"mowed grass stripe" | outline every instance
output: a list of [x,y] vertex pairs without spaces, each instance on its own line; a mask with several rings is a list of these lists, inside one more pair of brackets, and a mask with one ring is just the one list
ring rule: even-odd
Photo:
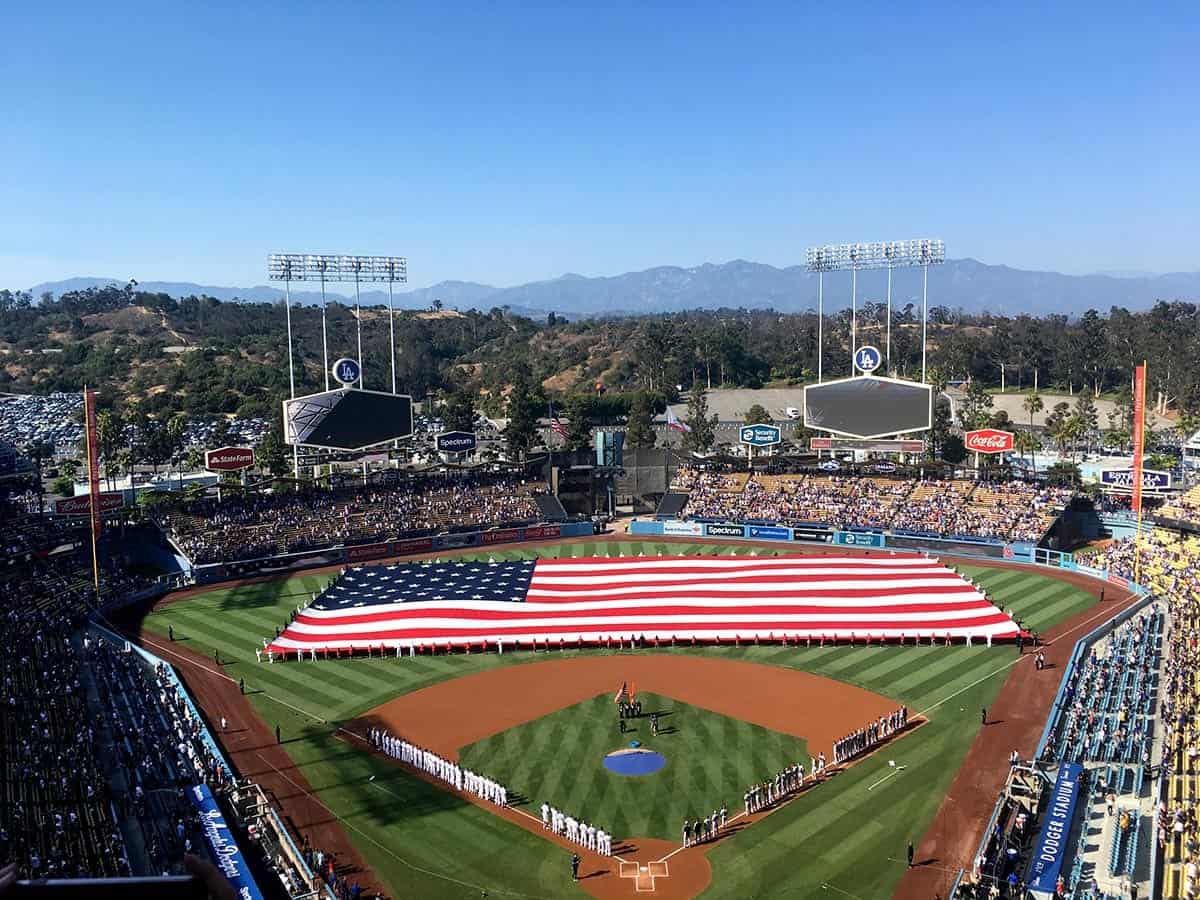
[[[891,874],[885,856],[902,856],[905,832],[923,832],[970,742],[978,726],[978,707],[987,704],[1006,674],[1002,671],[934,712],[931,723],[909,737],[923,748],[919,755],[895,744],[895,756],[912,756],[911,769],[870,793],[871,803],[856,800],[840,813],[842,795],[870,784],[851,779],[857,768],[815,791],[813,811],[852,820],[843,824],[804,820],[794,828],[775,829],[777,813],[729,843],[737,852],[728,864],[714,862],[713,897],[806,896],[824,880],[861,897],[888,895],[902,865]],[[353,821],[388,847],[453,870],[465,880],[492,888],[505,885],[537,897],[573,895],[561,851],[478,810],[479,822],[440,792],[418,782],[396,799],[353,782],[354,759],[366,755],[315,731],[309,720],[262,695],[253,696],[268,724],[279,721],[288,735],[303,735],[287,747],[300,767],[325,794],[350,796]],[[472,672],[543,658],[522,654],[282,665],[255,667],[249,626],[267,635],[331,576],[305,576],[279,583],[220,590],[169,606],[151,616],[150,627],[165,634],[171,608],[200,611],[203,627],[217,621],[231,626],[219,640],[222,657],[239,659],[229,672],[262,673],[281,683],[261,686],[271,694],[334,721],[395,695]],[[680,649],[662,652],[691,653],[788,666],[858,684],[920,709],[995,671],[1013,651],[996,648],[802,648],[762,647]],[[603,729],[592,734],[546,731],[546,746],[511,740],[507,733],[488,739],[489,756],[507,753],[514,759],[530,758],[534,773],[560,764],[569,742],[592,769],[573,773],[582,803],[609,802],[607,821],[601,811],[570,810],[621,835],[638,834],[638,819],[678,841],[679,823],[649,779],[641,780],[628,803],[620,801],[622,784],[610,788],[598,759],[620,742],[609,707]],[[771,775],[794,755],[788,742],[736,722],[704,737],[703,748],[689,752],[690,741],[706,733],[700,727],[662,738],[671,767],[688,776],[690,754],[704,767],[697,778],[737,783],[730,796],[705,797],[696,789],[694,816],[724,802],[737,811],[745,785]],[[1086,592],[1033,571],[963,567],[1003,609],[1012,609],[1039,631],[1095,601]],[[779,554],[780,547],[592,541],[570,546],[572,555]],[[365,841],[364,854],[401,896],[459,897],[464,890],[411,872]],[[322,682],[336,671],[339,682],[367,680],[347,702],[317,706]],[[569,545],[547,544],[519,552],[492,552],[499,559],[560,555]],[[478,770],[500,776],[483,763]],[[931,753],[934,763],[917,762]],[[808,825],[824,829],[816,837]]]

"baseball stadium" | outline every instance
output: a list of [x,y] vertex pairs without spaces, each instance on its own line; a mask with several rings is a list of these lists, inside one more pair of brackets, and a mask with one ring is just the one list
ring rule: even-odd
[[[539,425],[545,452],[503,467],[469,464],[477,436],[457,432],[441,466],[346,473],[324,484],[245,477],[256,462],[252,446],[210,449],[207,467],[236,473],[208,491],[132,505],[91,478],[90,495],[59,501],[49,515],[5,505],[6,598],[6,616],[14,654],[7,659],[5,846],[23,856],[30,878],[213,873],[242,897],[1046,897],[1185,896],[1193,782],[1187,630],[1194,588],[1186,574],[1200,546],[1181,529],[1191,495],[1167,501],[1148,521],[1101,509],[1077,490],[976,465],[952,471],[925,465],[896,434],[919,434],[934,398],[928,384],[807,389],[804,415],[830,435],[809,460],[772,454],[780,425],[743,428],[745,458],[623,449],[620,432],[595,430],[593,449],[554,448],[563,426],[551,410]],[[413,432],[410,398],[347,388],[285,404],[297,475],[305,458],[387,441],[440,442]],[[991,429],[964,435],[966,445],[1001,461],[1013,435]],[[58,781],[31,779],[24,731],[36,725],[47,738],[38,757]],[[667,409],[664,434],[690,427]],[[95,395],[82,403],[91,443]],[[347,383],[358,374],[352,360],[338,360]],[[339,419],[344,397],[361,406]],[[56,740],[71,751],[45,756]]]

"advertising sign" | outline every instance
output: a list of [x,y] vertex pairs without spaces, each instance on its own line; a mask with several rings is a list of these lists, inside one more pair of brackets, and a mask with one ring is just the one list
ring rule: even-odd
[[991,428],[986,428],[966,432],[964,436],[964,444],[967,451],[985,454],[994,454],[1012,451],[1014,447],[1014,433]]
[[851,438],[813,437],[810,441],[810,450],[859,450],[879,452],[897,452],[918,453],[923,451],[924,441],[917,439],[882,440],[860,440]]
[[885,546],[885,535],[878,533],[865,533],[836,531],[834,535],[834,543],[839,545],[860,547],[881,548]]
[[824,471],[830,472],[834,472],[841,469],[841,464],[836,460],[825,460],[819,463],[819,468]]
[[[59,499],[55,501],[54,512],[59,515],[72,516],[84,516],[89,515],[91,508],[90,495],[80,495],[75,497]],[[120,492],[105,492],[97,495],[98,503],[98,510],[101,514],[122,508],[124,504],[124,495]]]
[[462,431],[451,431],[438,434],[435,439],[436,449],[440,452],[464,453],[473,451],[477,445],[477,437],[475,433]]
[[198,814],[206,844],[213,862],[233,887],[238,900],[262,900],[262,895],[250,871],[245,859],[208,786],[203,783],[189,788],[189,795]]
[[1050,798],[1041,830],[1038,837],[1027,880],[1028,887],[1031,891],[1053,894],[1056,888],[1055,883],[1070,848],[1068,841],[1073,814],[1080,792],[1082,767],[1076,764],[1065,763],[1061,766]]
[[347,547],[346,552],[348,562],[357,562],[379,558],[388,555],[390,547],[388,543],[378,543],[376,544],[371,544]]
[[484,531],[481,536],[483,544],[487,545],[499,543],[513,542],[519,540],[521,535],[521,530],[517,528]]
[[472,546],[479,544],[479,532],[470,532],[468,533],[451,533],[438,535],[435,539],[436,546],[440,548],[452,548]]
[[873,470],[880,473],[892,473],[897,470],[897,466],[895,463],[888,461],[882,461],[876,463],[872,466]]
[[413,539],[401,540],[394,543],[394,552],[399,555],[415,553],[428,552],[433,549],[433,542],[430,537]]
[[753,538],[759,538],[771,540],[791,540],[791,531],[789,528],[776,526],[749,526],[747,536]]
[[84,390],[85,410],[85,428],[86,432],[89,490],[91,502],[88,507],[91,519],[93,551],[101,533],[101,519],[102,507],[100,499],[100,488],[101,472],[99,466],[99,454],[95,392],[91,390]]
[[800,541],[816,541],[825,542],[829,537],[831,532],[827,529],[822,530],[818,529],[792,528],[793,540]]
[[255,463],[255,453],[253,449],[248,447],[235,447],[228,446],[205,451],[205,468],[211,471],[234,471],[252,467]]
[[546,525],[534,526],[526,528],[524,532],[524,540],[536,540],[554,538],[560,537],[562,527],[556,524],[554,525]]
[[1135,366],[1133,386],[1133,443],[1132,510],[1140,519],[1142,506],[1142,493],[1145,487],[1144,451],[1145,417],[1146,365]]
[[704,531],[707,536],[718,537],[728,537],[741,538],[745,536],[745,526],[738,524],[724,523],[706,524]]
[[[1108,469],[1101,472],[1101,483],[1115,488],[1128,490],[1133,488],[1135,480],[1135,469]],[[1172,485],[1172,476],[1170,472],[1148,469],[1142,469],[1141,487],[1145,490],[1162,490],[1169,489]]]
[[669,521],[663,523],[663,535],[690,536],[700,536],[703,532],[703,526],[699,523],[689,522]]
[[773,425],[758,424],[742,426],[740,430],[740,443],[757,447],[769,446],[781,443],[781,431],[779,427]]

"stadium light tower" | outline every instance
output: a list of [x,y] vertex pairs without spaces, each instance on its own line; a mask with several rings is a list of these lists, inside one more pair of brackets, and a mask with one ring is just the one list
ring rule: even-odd
[[[327,282],[353,282],[355,286],[355,312],[357,324],[357,358],[360,368],[359,389],[363,387],[365,372],[362,356],[362,327],[360,286],[362,282],[388,284],[392,387],[392,393],[396,393],[394,309],[393,286],[397,283],[407,283],[407,261],[405,257],[308,254],[271,254],[268,259],[269,280],[284,281],[288,286],[289,332],[289,367],[291,367],[290,308],[290,281],[319,281],[321,285],[322,310],[323,361],[325,372],[325,387],[329,389],[329,361],[327,335],[325,286]],[[292,395],[294,399],[294,377]]]
[[[850,270],[852,274],[851,360],[857,350],[857,271],[868,269],[888,269],[888,320],[886,340],[886,356],[890,370],[892,268],[920,266],[923,271],[922,308],[922,382],[926,382],[927,372],[926,357],[928,267],[945,262],[944,241],[937,239],[920,239],[916,240],[828,245],[807,248],[807,270],[818,272],[819,306],[819,319],[823,319],[823,272],[839,270]],[[818,382],[822,376],[821,347],[822,327],[819,323],[818,352]]]

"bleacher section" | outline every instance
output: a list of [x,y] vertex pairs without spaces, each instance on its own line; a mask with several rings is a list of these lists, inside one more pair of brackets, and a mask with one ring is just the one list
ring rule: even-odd
[[[546,485],[516,476],[448,473],[403,480],[396,484],[285,493],[259,494],[219,501],[207,499],[184,504],[161,513],[159,521],[194,564],[237,561],[338,546],[380,542],[474,525],[502,525],[542,521],[537,495],[546,493]],[[554,513],[565,518],[560,504]]]
[[764,522],[792,525],[819,525],[845,529],[864,528],[909,532],[934,536],[958,536],[1020,541],[1037,541],[1045,534],[1073,493],[1068,489],[1041,486],[1018,481],[992,485],[970,481],[923,481],[912,479],[803,474],[769,475],[738,473],[714,473],[681,466],[673,487],[689,494],[682,517]]

